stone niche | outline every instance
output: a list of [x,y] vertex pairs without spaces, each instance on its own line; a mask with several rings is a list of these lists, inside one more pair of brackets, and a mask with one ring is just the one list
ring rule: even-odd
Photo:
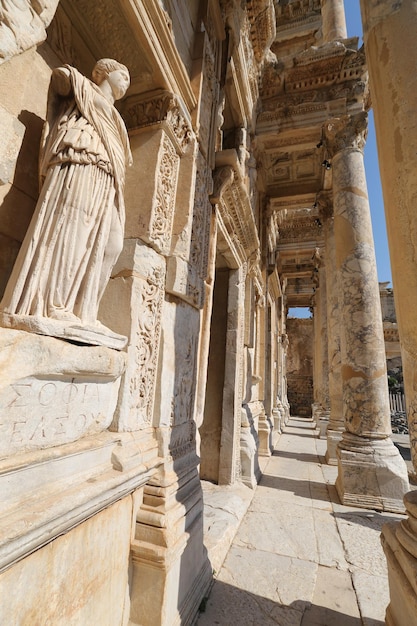
[[289,341],[287,368],[288,400],[290,404],[292,415],[298,415],[304,417],[311,417],[311,405],[313,402],[313,319],[305,319],[287,318],[287,330]]

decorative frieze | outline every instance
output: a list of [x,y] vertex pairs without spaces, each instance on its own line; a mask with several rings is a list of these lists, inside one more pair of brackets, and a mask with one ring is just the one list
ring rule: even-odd
[[160,250],[168,252],[170,245],[176,193],[180,159],[175,150],[170,139],[164,135],[160,149],[157,185],[153,201],[153,206],[151,219],[149,227],[150,237],[153,243],[157,245]]
[[250,34],[256,60],[261,61],[266,51],[273,43],[276,33],[276,20],[273,0],[250,0],[247,4],[250,23]]
[[193,132],[190,119],[185,109],[181,104],[178,96],[166,91],[160,91],[147,98],[142,98],[138,99],[135,97],[128,98],[124,105],[122,113],[128,128],[131,131],[149,126],[162,124],[176,144],[181,153],[187,148],[193,136]]

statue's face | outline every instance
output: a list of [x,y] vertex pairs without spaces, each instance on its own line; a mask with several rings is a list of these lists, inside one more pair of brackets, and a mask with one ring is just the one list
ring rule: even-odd
[[125,94],[130,84],[130,77],[128,73],[123,69],[113,71],[108,74],[107,79],[112,91],[114,99],[117,100],[121,99]]

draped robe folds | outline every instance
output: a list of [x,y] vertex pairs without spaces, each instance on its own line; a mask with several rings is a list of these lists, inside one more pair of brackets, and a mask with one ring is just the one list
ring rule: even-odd
[[64,66],[69,73],[71,92],[69,97],[62,97],[54,91],[52,81],[48,101],[48,112],[40,158],[41,192],[30,226],[23,242],[0,307],[7,316],[32,316],[91,325],[97,324],[97,312],[100,299],[122,247],[125,216],[123,195],[126,164],[132,162],[126,129],[118,111],[104,96],[99,88],[70,66]]

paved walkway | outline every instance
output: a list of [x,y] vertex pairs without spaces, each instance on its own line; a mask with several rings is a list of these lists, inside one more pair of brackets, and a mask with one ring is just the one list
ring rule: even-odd
[[206,543],[215,572],[215,583],[197,622],[200,626],[383,626],[386,605],[389,601],[386,563],[380,542],[381,527],[387,520],[402,519],[399,515],[341,506],[334,485],[338,468],[324,464],[326,441],[317,438],[317,433],[311,420],[293,418],[285,428],[272,457],[264,460],[263,476],[255,492],[246,487],[217,487],[207,484],[203,486],[205,495]]

